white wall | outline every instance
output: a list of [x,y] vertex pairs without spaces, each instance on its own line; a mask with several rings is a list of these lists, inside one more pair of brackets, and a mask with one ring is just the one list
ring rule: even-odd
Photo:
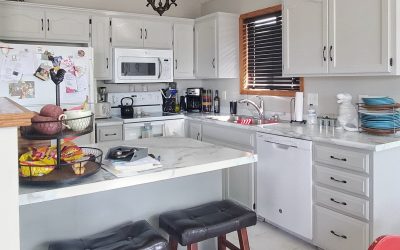
[[[337,114],[336,93],[348,92],[353,95],[355,102],[358,98],[358,95],[388,95],[400,101],[400,77],[322,77],[318,78],[305,78],[305,96],[308,93],[319,93],[319,103],[318,112],[321,114]],[[236,13],[241,14],[282,3],[281,0],[214,0],[202,5],[202,15],[218,11]],[[221,91],[227,91],[227,100],[222,102],[222,111],[228,112],[228,106],[229,100],[233,100],[245,97],[239,95],[239,79],[229,80],[206,81],[202,82],[205,88],[218,89]],[[279,97],[265,97],[265,109],[271,111],[288,112],[290,109],[290,99]],[[249,98],[254,99],[254,97]]]
[[[145,0],[26,0],[26,2],[38,3],[56,5],[85,8],[97,9],[115,11],[129,12],[141,14],[145,14],[158,15],[151,7],[146,7],[147,1]],[[166,16],[193,18],[200,16],[201,10],[201,5],[204,0],[186,0],[182,1],[177,1],[178,7],[173,7],[164,14]]]

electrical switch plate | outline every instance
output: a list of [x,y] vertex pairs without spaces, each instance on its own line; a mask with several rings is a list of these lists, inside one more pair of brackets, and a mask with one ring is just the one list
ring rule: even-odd
[[222,98],[223,100],[227,100],[227,92],[228,91],[224,90],[222,92]]
[[308,93],[308,105],[313,104],[314,106],[318,106],[319,99],[318,98],[318,93]]

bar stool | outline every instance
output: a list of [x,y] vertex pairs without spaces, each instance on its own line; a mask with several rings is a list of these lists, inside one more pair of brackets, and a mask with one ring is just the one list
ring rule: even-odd
[[128,249],[131,250],[168,250],[168,242],[145,220],[132,223],[128,223],[118,227],[86,238],[62,241],[49,244],[49,250],[89,250],[93,249],[112,250]]
[[400,249],[400,236],[381,236],[375,240],[369,248],[369,250],[396,250]]
[[[159,226],[169,234],[169,244],[170,250],[176,250],[179,244],[186,246],[188,250],[198,250],[198,242],[216,237],[218,237],[218,250],[225,250],[228,248],[234,250],[250,250],[247,232],[247,227],[255,225],[257,221],[256,213],[238,204],[228,200],[213,202],[191,208],[163,213],[159,218]],[[231,233],[237,231],[239,237],[240,249],[226,239],[226,234]]]

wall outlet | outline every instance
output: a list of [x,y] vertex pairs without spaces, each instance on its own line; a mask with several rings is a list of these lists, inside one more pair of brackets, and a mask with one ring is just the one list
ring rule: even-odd
[[318,94],[316,93],[308,93],[308,107],[311,104],[315,105],[313,106],[318,106],[318,102],[319,102],[318,98]]
[[228,91],[224,90],[222,92],[222,100],[227,100],[227,92]]

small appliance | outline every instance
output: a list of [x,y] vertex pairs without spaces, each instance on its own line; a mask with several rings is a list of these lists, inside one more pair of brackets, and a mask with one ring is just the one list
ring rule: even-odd
[[201,112],[202,110],[202,88],[188,88],[187,91],[187,107],[186,107],[188,112]]
[[[134,102],[133,98],[129,97],[125,97],[121,99],[121,106],[120,104],[121,112],[121,118],[125,119],[129,118],[133,118],[134,116],[134,108],[133,106]],[[124,104],[124,100],[126,100],[130,101],[130,105],[129,102]]]
[[163,82],[173,82],[173,50],[161,50],[139,49],[135,49],[113,48],[113,56],[114,64],[112,81],[107,83],[140,83]]
[[111,116],[111,103],[107,102],[100,102],[95,104],[95,118],[98,119],[103,119],[110,118]]

